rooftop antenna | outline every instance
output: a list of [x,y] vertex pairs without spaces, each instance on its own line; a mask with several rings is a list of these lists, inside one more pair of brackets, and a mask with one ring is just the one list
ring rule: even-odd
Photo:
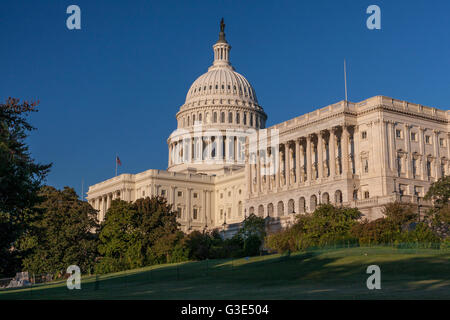
[[346,61],[344,58],[344,73],[345,89],[345,101],[348,101],[347,88],[347,82],[346,67]]

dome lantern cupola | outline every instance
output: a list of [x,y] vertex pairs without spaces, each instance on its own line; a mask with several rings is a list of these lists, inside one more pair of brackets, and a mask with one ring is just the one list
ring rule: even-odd
[[229,61],[229,53],[231,49],[231,47],[228,43],[225,38],[225,33],[224,31],[225,27],[224,20],[223,17],[220,24],[220,28],[219,39],[213,46],[214,54],[214,59],[213,66],[210,67],[209,70],[219,67],[227,67],[233,70],[234,70],[231,65]]

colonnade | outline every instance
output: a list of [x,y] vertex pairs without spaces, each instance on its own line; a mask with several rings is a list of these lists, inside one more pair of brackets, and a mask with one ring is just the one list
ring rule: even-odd
[[277,146],[272,146],[262,149],[258,147],[252,152],[248,152],[246,164],[247,168],[248,190],[250,194],[302,185],[314,181],[320,181],[324,179],[333,179],[337,176],[346,176],[355,173],[357,164],[354,159],[355,145],[353,137],[356,128],[347,126],[337,126],[328,130],[324,130],[279,143]]
[[245,140],[245,136],[240,135],[240,136],[235,135],[227,136],[216,134],[218,135],[205,135],[198,137],[181,138],[176,140],[172,140],[169,145],[169,166],[185,163],[189,163],[207,161],[224,161],[234,163],[243,163],[245,159],[244,152]]

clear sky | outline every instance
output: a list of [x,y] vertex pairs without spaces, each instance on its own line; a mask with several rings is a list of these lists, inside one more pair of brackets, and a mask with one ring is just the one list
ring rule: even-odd
[[[210,67],[213,57],[212,46],[218,38],[220,17],[225,17],[227,41],[232,45],[231,61],[237,72],[243,74],[255,88],[258,99],[268,116],[268,126],[344,99],[343,60],[347,60],[349,101],[359,101],[380,94],[443,109],[450,109],[450,0],[416,1],[312,0],[306,1],[254,0],[125,1],[97,0],[19,1],[1,0],[0,5],[0,98],[3,102],[8,97],[40,101],[40,112],[32,115],[31,122],[37,129],[29,140],[33,156],[40,162],[54,162],[47,183],[59,188],[68,185],[80,192],[82,179],[86,187],[114,176],[116,152],[123,161],[118,173],[136,173],[149,169],[166,169],[168,158],[166,139],[176,127],[175,115],[181,105],[192,82]],[[81,9],[81,30],[68,30],[66,26],[66,7],[76,3]],[[381,30],[368,30],[366,8],[373,3],[381,7]]]

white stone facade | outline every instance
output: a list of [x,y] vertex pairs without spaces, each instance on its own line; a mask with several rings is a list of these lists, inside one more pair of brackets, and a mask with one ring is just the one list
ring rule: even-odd
[[246,216],[252,213],[264,217],[269,217],[272,224],[284,226],[292,222],[295,215],[313,211],[318,204],[327,202],[358,207],[369,220],[381,217],[381,205],[396,200],[426,205],[420,198],[424,196],[431,182],[449,173],[449,112],[382,96],[373,97],[358,103],[342,101],[265,129],[267,117],[257,100],[255,90],[243,76],[235,72],[229,61],[230,45],[226,42],[223,28],[214,47],[214,62],[207,72],[196,80],[189,90],[185,102],[176,116],[178,127],[168,139],[169,157],[167,170],[150,170],[137,174],[123,174],[90,187],[87,198],[90,204],[99,211],[99,220],[103,220],[112,200],[118,198],[132,202],[139,198],[157,195],[165,196],[178,214],[178,219],[184,231],[219,228],[233,232]]

